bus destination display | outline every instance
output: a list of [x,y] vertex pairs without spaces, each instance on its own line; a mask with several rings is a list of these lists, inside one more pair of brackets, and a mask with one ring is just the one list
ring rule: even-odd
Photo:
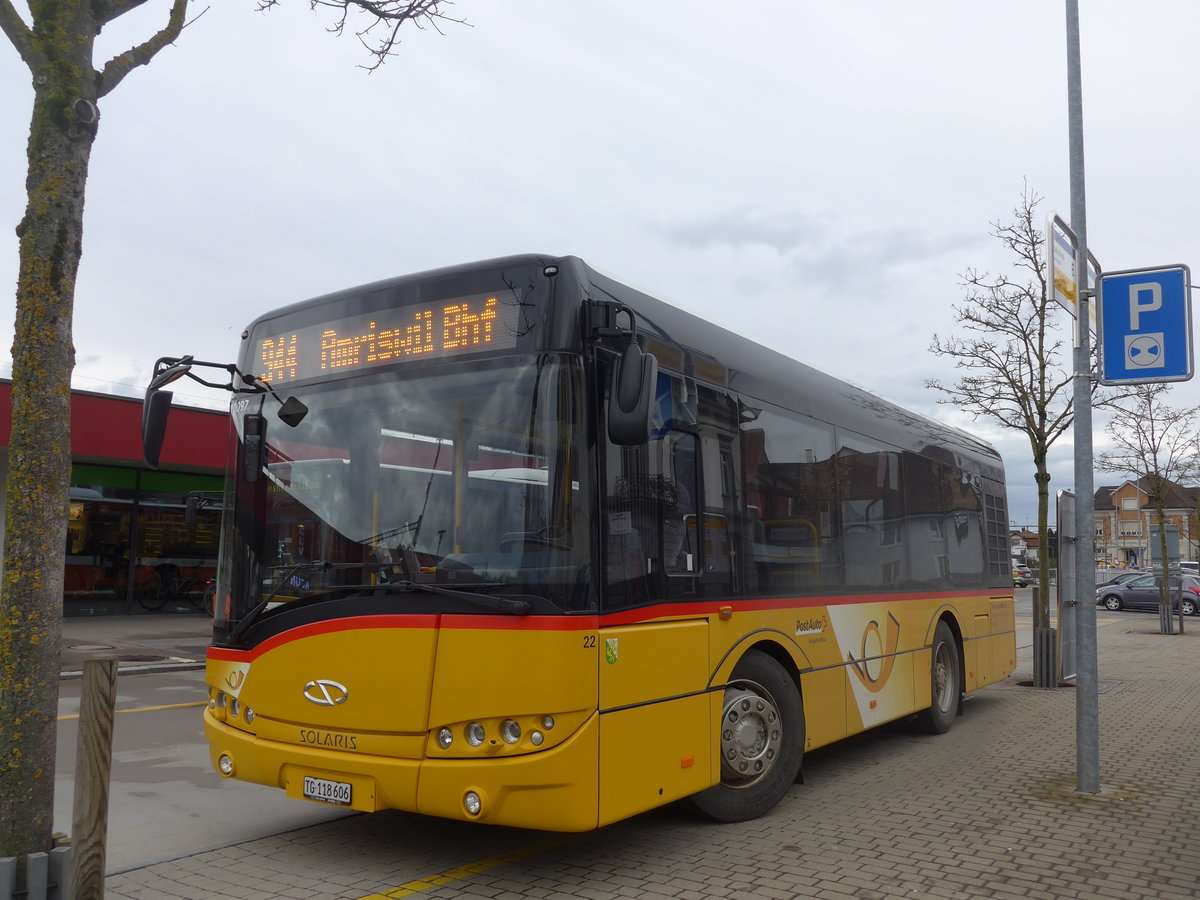
[[467,297],[389,309],[278,332],[258,339],[254,357],[258,379],[275,384],[405,361],[411,358],[432,358],[515,347],[519,331],[517,321],[521,305],[515,297],[502,302],[496,294],[480,294]]

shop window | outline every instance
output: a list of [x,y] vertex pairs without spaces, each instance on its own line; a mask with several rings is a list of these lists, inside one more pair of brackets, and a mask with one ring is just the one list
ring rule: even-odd
[[130,602],[148,608],[197,607],[209,579],[214,578],[219,542],[219,504],[199,511],[190,523],[186,511],[189,490],[215,492],[221,488],[221,479],[209,476],[145,473],[113,467],[76,466],[70,494],[64,586],[64,611],[67,615],[122,611]]

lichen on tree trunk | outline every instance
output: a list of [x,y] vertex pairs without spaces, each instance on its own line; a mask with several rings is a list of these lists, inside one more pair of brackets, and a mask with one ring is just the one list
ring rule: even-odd
[[[64,560],[70,477],[70,382],[74,359],[71,331],[74,287],[81,254],[84,193],[96,122],[89,65],[58,64],[35,76],[35,96],[28,149],[28,206],[17,231],[20,257],[13,355],[12,431],[9,447],[6,499],[5,560],[0,599],[0,855],[19,855],[31,849],[48,850],[51,836]],[[90,39],[70,39],[59,29],[65,42],[90,58]]]

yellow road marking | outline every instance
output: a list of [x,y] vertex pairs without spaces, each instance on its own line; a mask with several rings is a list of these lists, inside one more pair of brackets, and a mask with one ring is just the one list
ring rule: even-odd
[[399,898],[434,889],[472,876],[502,865],[520,860],[560,845],[574,839],[576,835],[557,835],[555,837],[492,857],[409,882],[401,886],[364,896],[359,900],[382,900],[386,898]]
[[[191,702],[165,705],[113,710],[116,713],[133,713],[195,707],[203,706],[207,705],[207,701],[196,701]],[[58,721],[72,720],[79,718],[79,714],[69,714],[56,717]]]

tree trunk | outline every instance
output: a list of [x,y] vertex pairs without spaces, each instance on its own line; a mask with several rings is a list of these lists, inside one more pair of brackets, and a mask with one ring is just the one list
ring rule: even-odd
[[35,96],[28,148],[28,207],[17,229],[20,256],[13,355],[12,428],[8,461],[4,568],[0,596],[0,857],[50,850],[52,822],[63,583],[71,461],[70,428],[70,382],[74,359],[71,331],[74,290],[81,252],[85,182],[97,124],[95,76],[90,62],[96,23],[86,0],[38,5],[37,58],[54,62],[33,69]]
[[1165,517],[1165,503],[1163,499],[1163,487],[1160,487],[1156,497],[1155,507],[1159,524],[1159,553],[1162,569],[1162,575],[1160,585],[1160,631],[1164,634],[1174,634],[1171,617],[1171,597],[1167,531],[1167,523]]
[[1037,529],[1039,538],[1038,561],[1038,572],[1039,596],[1033,607],[1033,623],[1035,630],[1050,628],[1049,611],[1049,577],[1048,526],[1049,484],[1052,477],[1046,469],[1044,454],[1035,458],[1035,481],[1037,485],[1038,503],[1037,515],[1038,519]]

